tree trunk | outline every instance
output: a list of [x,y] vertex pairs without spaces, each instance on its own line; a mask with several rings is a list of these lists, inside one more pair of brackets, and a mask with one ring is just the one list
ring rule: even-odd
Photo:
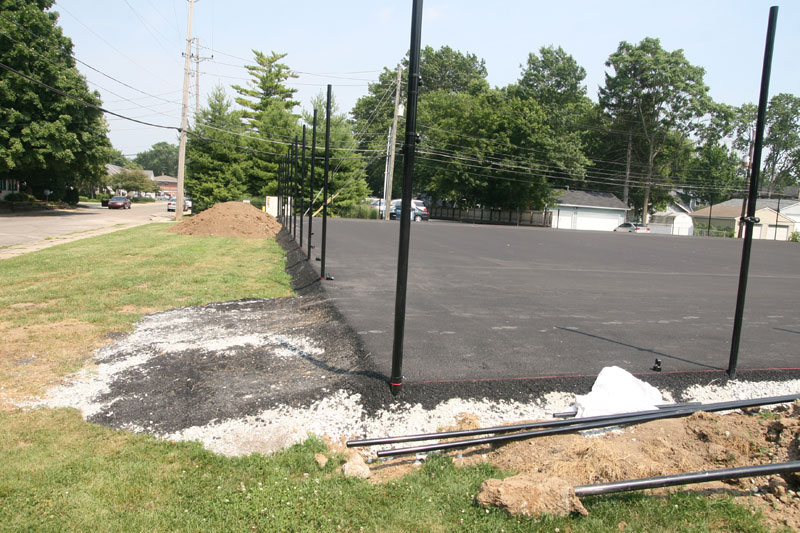
[[632,154],[632,130],[629,129],[628,136],[627,152],[626,157],[626,162],[625,179],[623,193],[623,202],[627,207],[629,198],[629,188],[630,174]]

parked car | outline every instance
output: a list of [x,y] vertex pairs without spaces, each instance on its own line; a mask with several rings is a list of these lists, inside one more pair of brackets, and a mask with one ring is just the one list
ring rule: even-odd
[[108,200],[108,205],[107,203],[109,209],[131,209],[131,202],[129,198],[122,196],[115,196]]
[[[411,220],[418,221],[425,221],[429,220],[430,215],[427,208],[422,200],[412,200],[410,215]],[[394,217],[392,217],[398,219],[401,215],[402,203],[400,200],[395,206]]]
[[395,199],[390,202],[389,207],[389,214],[390,220],[394,220],[396,216],[396,208],[400,205],[402,200],[400,199]]
[[371,202],[370,207],[379,211],[379,216],[382,220],[385,216],[385,202],[382,198]]
[[650,228],[643,224],[639,224],[627,222],[620,225],[612,231],[619,232],[646,233],[650,233]]
[[[167,205],[167,211],[175,211],[176,209],[177,199],[170,199]],[[192,203],[190,198],[184,198],[184,211],[192,209]]]

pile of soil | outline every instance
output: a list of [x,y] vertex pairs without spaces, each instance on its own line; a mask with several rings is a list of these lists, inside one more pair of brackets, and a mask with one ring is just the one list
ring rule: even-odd
[[274,237],[281,230],[281,225],[270,215],[247,203],[233,201],[216,204],[211,208],[191,217],[187,217],[173,228],[168,231],[184,235],[232,237],[261,239]]
[[[700,413],[684,418],[655,421],[594,435],[571,434],[550,436],[446,452],[458,466],[464,466],[484,462],[519,474],[511,478],[487,481],[476,500],[480,505],[500,507],[511,513],[526,515],[580,513],[586,512],[564,488],[585,485],[674,474],[800,460],[800,401],[789,407],[778,407],[773,412],[747,414],[737,413],[726,414]],[[758,508],[774,523],[800,530],[800,475],[786,474],[700,484],[662,490],[692,490],[708,494],[722,493],[731,495],[743,504]],[[398,458],[382,464],[373,462],[373,481],[384,481],[413,469],[414,459]],[[474,416],[463,416],[456,426],[442,429],[470,429],[481,426]],[[542,494],[543,480],[551,480],[557,488],[552,494]]]

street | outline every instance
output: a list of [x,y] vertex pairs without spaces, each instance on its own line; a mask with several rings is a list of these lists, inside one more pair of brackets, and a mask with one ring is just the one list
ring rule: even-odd
[[130,210],[104,208],[97,204],[81,204],[77,209],[45,211],[31,211],[19,213],[0,213],[0,258],[12,256],[91,235],[110,232],[148,223],[158,220],[162,221],[173,218],[174,213],[167,213],[166,202],[133,204]]

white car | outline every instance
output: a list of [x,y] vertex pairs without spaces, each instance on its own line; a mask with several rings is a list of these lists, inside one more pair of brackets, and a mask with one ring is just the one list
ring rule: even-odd
[[[176,209],[177,199],[170,199],[167,205],[167,211],[170,212],[170,211],[174,212]],[[184,198],[184,211],[190,210],[192,207],[192,203],[190,198]]]

